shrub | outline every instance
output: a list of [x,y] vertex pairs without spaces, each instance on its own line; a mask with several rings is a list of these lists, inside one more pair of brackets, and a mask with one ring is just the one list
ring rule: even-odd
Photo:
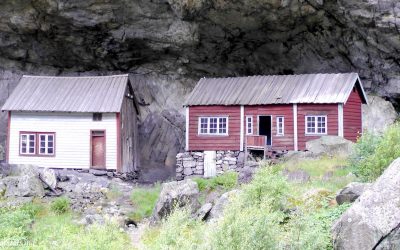
[[51,204],[51,208],[50,206],[51,211],[52,211],[57,214],[63,214],[69,211],[70,206],[70,202],[68,198],[64,197],[58,197],[60,198],[56,198]]
[[32,213],[26,210],[20,208],[14,209],[6,209],[2,208],[4,209],[0,209],[0,240],[1,246],[7,247],[18,246],[28,241],[30,234],[29,227],[33,222],[33,218]]
[[134,189],[131,195],[131,199],[133,204],[135,208],[135,211],[131,214],[129,216],[132,220],[136,221],[140,221],[144,218],[151,216],[153,210],[158,199],[160,192],[160,186],[161,185],[157,184],[154,187],[150,188],[140,188]]
[[302,215],[298,214],[294,215],[285,226],[286,232],[283,240],[280,244],[282,249],[333,249],[330,230],[333,222],[339,218],[343,212],[347,210],[350,206],[350,204],[341,204],[343,205],[332,207],[326,207],[318,211]]
[[192,218],[189,210],[183,209],[178,209],[173,212],[164,220],[163,220],[159,229],[153,229],[146,232],[144,237],[143,242],[147,247],[147,249],[161,250],[166,249],[200,249],[202,244],[204,244],[203,240],[204,230],[205,224]]
[[239,173],[231,171],[233,172],[226,172],[221,175],[209,179],[199,178],[194,178],[194,180],[198,185],[200,191],[209,190],[214,190],[218,188],[219,187],[225,190],[228,190],[234,188],[237,184],[238,178],[238,174]]
[[388,166],[391,162],[400,156],[400,123],[396,123],[387,129],[382,136],[375,136],[367,133],[360,138],[355,147],[354,153],[351,158],[353,167],[355,168],[356,174],[360,176],[365,181],[373,181],[382,174],[382,173]]

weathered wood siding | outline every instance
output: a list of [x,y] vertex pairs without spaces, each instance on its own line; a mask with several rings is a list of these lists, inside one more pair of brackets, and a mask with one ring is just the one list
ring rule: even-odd
[[305,130],[305,116],[310,115],[327,115],[327,135],[338,135],[338,104],[298,104],[298,150],[306,150],[306,142],[310,140],[316,139],[322,137],[320,136],[306,135]]
[[[253,116],[253,135],[258,135],[258,116],[272,116],[272,148],[279,150],[294,150],[294,143],[293,112],[293,105],[290,104],[286,105],[268,105],[246,106],[245,109],[245,116]],[[277,128],[276,119],[279,115],[284,117],[284,136],[277,135]],[[245,122],[244,127],[246,129],[246,120]]]
[[[91,146],[90,144],[91,130],[106,130],[106,169],[116,169],[117,163],[117,138],[116,113],[103,113],[103,120],[94,122],[92,119],[92,113],[24,113],[12,112],[10,122],[10,132],[9,163],[16,164],[34,164],[42,167],[61,168],[89,168],[91,164]],[[20,131],[39,132],[55,132],[55,156],[51,157],[27,156],[19,156],[19,135]]]
[[[240,106],[190,106],[189,109],[189,151],[200,150],[240,150]],[[228,116],[228,136],[198,135],[198,123],[199,117],[204,116]]]
[[343,108],[344,126],[344,138],[356,142],[357,138],[362,132],[362,100],[360,95],[360,91],[356,88],[354,88],[350,95],[349,99],[348,99]]
[[[129,98],[125,96],[122,105],[120,116],[120,124],[121,128],[120,133],[121,152],[119,157],[121,157],[121,165],[118,171],[123,172],[131,172],[137,169],[139,164],[138,147],[138,140],[137,119],[137,115],[136,110],[134,104],[134,100]],[[127,86],[126,94],[133,94]]]

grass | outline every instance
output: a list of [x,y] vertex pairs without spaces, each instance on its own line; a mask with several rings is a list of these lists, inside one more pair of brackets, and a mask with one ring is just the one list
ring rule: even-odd
[[236,172],[227,172],[223,174],[209,179],[199,178],[195,178],[193,179],[198,185],[200,191],[207,191],[205,190],[211,191],[216,189],[219,188],[226,190],[233,189],[236,185],[237,187],[238,177],[238,173]]
[[[159,225],[149,228],[142,239],[142,243],[149,249],[275,249],[333,249],[330,230],[333,222],[350,206],[346,204],[339,206],[332,202],[335,193],[341,186],[345,185],[350,181],[346,176],[349,171],[346,166],[346,161],[341,159],[331,159],[324,158],[319,160],[306,160],[295,165],[289,162],[276,166],[264,166],[259,169],[251,182],[240,186],[241,191],[233,198],[224,211],[224,216],[217,220],[205,223],[192,217],[190,211],[177,209]],[[280,172],[284,167],[293,170],[300,168],[310,172],[311,180],[308,184],[299,184],[287,182]],[[204,191],[221,188],[213,178],[205,181],[201,180],[199,186]],[[333,177],[323,182],[322,177],[326,171],[333,171]]]
[[150,217],[154,208],[160,193],[160,189],[161,189],[159,184],[157,184],[152,187],[148,188],[138,188],[133,191],[131,195],[131,200],[135,208],[135,211],[131,214],[129,216],[132,220],[137,221],[137,222],[142,220],[143,218]]
[[74,223],[74,214],[67,212],[59,214],[50,211],[50,208],[43,204],[37,203],[31,203],[21,207],[5,209],[0,209],[0,248],[9,249],[30,249],[34,250],[39,249],[129,249],[131,248],[129,239],[125,233],[121,232],[117,225],[113,224],[99,225],[94,225],[86,227]]

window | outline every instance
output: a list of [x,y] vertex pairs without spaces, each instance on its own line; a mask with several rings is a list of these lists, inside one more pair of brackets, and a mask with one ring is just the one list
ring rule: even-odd
[[306,128],[305,130],[306,134],[313,134],[320,135],[327,134],[327,116],[306,116]]
[[249,135],[253,134],[253,117],[251,116],[246,116],[246,133]]
[[42,155],[53,155],[54,153],[54,134],[39,134],[39,154]]
[[55,153],[55,133],[30,132],[20,132],[20,149],[19,151],[21,155],[28,155],[32,156],[36,155],[45,156],[53,156]]
[[277,135],[279,136],[283,136],[284,134],[284,118],[283,116],[280,116],[276,117]]
[[36,153],[36,134],[34,133],[21,133],[20,144],[20,154],[33,155]]
[[93,113],[93,121],[102,121],[102,113]]
[[200,117],[199,119],[199,123],[198,134],[203,135],[227,135],[228,133],[228,118],[226,117]]

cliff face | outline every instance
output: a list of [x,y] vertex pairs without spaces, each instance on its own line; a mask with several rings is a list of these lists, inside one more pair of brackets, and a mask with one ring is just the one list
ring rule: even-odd
[[[183,100],[200,77],[264,74],[281,74],[323,72],[358,72],[369,90],[389,99],[396,105],[400,99],[400,21],[397,17],[400,13],[400,2],[395,0],[172,0],[13,0],[2,0],[0,7],[0,106],[21,74],[37,74],[66,75],[128,73],[136,80],[135,88],[141,99],[142,119],[141,130],[145,147],[154,151],[151,155],[144,156],[146,161],[170,164],[173,155],[182,145],[183,120],[180,114]],[[4,113],[1,124],[4,134]]]

